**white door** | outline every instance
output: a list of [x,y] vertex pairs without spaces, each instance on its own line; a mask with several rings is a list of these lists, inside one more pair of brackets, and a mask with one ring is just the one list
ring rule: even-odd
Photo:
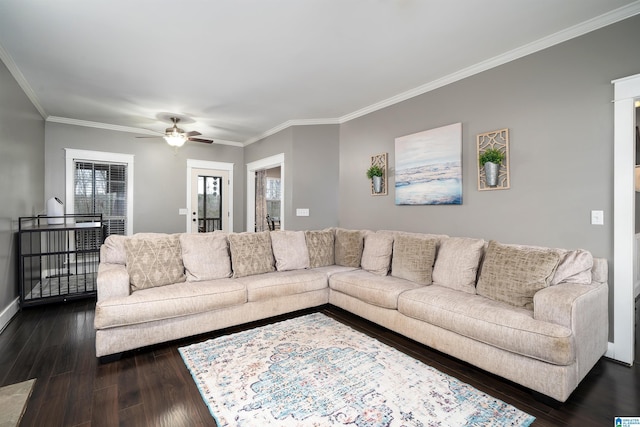
[[190,218],[190,232],[196,233],[201,232],[209,232],[217,230],[221,230],[226,232],[230,231],[229,223],[230,218],[229,203],[229,171],[223,170],[193,168],[191,171],[191,204],[190,202],[191,211],[188,213]]

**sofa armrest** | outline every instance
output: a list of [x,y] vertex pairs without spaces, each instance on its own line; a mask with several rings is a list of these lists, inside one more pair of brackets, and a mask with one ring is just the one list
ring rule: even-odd
[[539,291],[534,295],[534,319],[550,322],[562,325],[571,329],[574,337],[579,381],[583,378],[607,350],[609,329],[608,306],[608,284],[604,282],[593,282],[589,285],[571,284],[561,284],[549,287]]
[[119,264],[103,263],[105,262],[99,264],[97,280],[97,300],[98,302],[112,298],[125,297],[130,294],[130,281],[125,265]]

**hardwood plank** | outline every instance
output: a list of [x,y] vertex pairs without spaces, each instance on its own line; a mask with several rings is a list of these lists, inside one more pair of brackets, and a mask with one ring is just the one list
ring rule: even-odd
[[[126,425],[182,426],[187,425],[216,426],[178,352],[178,347],[308,313],[315,310],[306,310],[181,340],[125,353],[119,361],[100,365],[95,356],[95,334],[93,327],[95,303],[88,299],[64,304],[36,307],[20,312],[0,336],[0,373],[4,381],[22,382],[31,374],[39,375],[21,426],[61,425],[67,426]],[[630,368],[605,359],[589,374],[565,404],[555,407],[536,400],[529,390],[459,360],[450,357],[335,307],[325,306],[318,310],[482,391],[535,416],[534,426],[583,426],[610,425],[614,415],[640,415],[640,368],[636,365]]]

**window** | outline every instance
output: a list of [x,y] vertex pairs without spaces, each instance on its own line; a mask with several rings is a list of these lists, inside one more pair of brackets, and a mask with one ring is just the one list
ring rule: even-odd
[[267,212],[270,217],[279,221],[281,215],[280,214],[281,186],[281,182],[280,178],[275,178],[267,177],[266,182],[266,192],[267,208]]
[[105,228],[105,238],[112,234],[125,235],[127,218],[127,164],[103,163],[75,160],[74,187],[74,214],[102,214]]
[[69,149],[65,149],[66,153],[66,214],[102,214],[105,227],[105,239],[108,235],[115,234],[128,235],[132,234],[133,211],[133,155],[125,154]]

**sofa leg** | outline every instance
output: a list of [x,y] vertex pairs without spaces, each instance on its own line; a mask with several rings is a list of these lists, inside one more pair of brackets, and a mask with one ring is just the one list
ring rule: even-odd
[[547,406],[551,407],[553,409],[560,409],[563,405],[563,403],[553,398],[536,391],[532,390],[531,389],[531,393],[535,400],[546,405]]
[[120,360],[123,353],[117,353],[113,354],[99,357],[99,363],[101,364],[105,364],[115,362]]

